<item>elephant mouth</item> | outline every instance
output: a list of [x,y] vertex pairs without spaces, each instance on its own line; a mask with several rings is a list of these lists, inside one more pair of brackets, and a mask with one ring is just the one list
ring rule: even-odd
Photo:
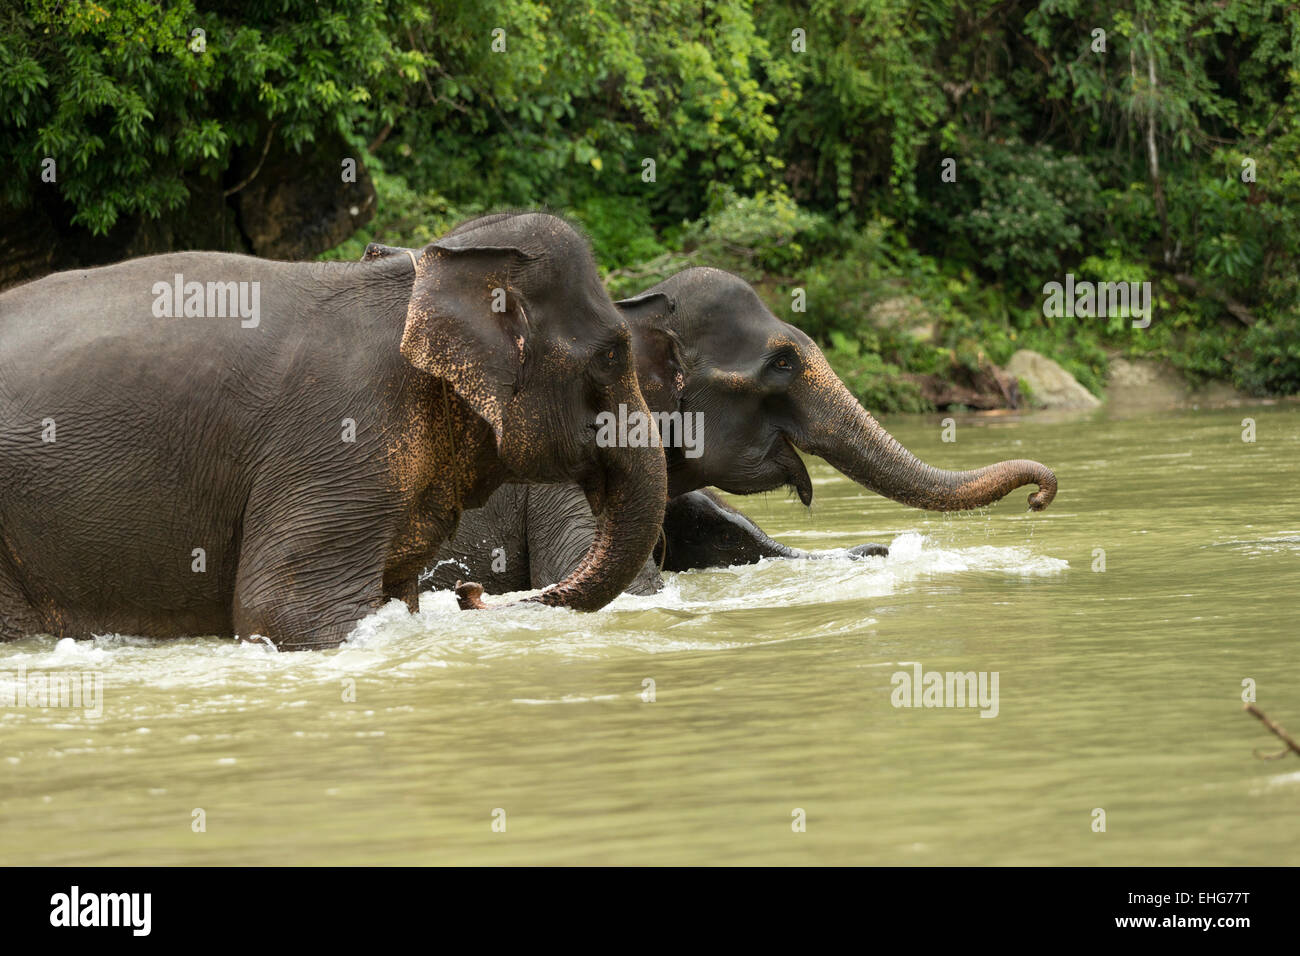
[[709,483],[731,494],[745,495],[767,492],[782,487],[793,489],[805,506],[810,506],[813,499],[812,482],[799,454],[786,436],[778,432],[772,442],[769,451],[763,456],[733,463],[731,474],[695,484],[694,489]]
[[[771,440],[766,451],[758,454],[733,453],[724,460],[728,463],[720,470],[714,465],[701,469],[690,459],[684,458],[678,448],[666,448],[669,480],[669,497],[673,498],[709,485],[732,494],[745,495],[768,492],[783,487],[793,490],[805,506],[810,506],[813,499],[812,482],[801,457],[789,438],[778,431]],[[715,454],[712,459],[721,458]]]
[[769,459],[786,473],[784,484],[794,490],[805,507],[810,506],[813,499],[813,489],[810,477],[800,455],[786,436],[781,435],[777,444],[775,454]]

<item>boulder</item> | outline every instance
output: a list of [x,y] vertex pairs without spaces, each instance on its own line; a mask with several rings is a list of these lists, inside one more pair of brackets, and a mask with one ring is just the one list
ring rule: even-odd
[[1107,405],[1112,408],[1129,409],[1168,408],[1201,405],[1218,406],[1251,401],[1251,397],[1222,382],[1211,382],[1195,387],[1184,374],[1166,360],[1130,359],[1111,354],[1107,384]]
[[[105,236],[96,236],[71,221],[76,210],[52,186],[29,208],[0,210],[0,290],[57,271],[91,267],[151,254],[190,249],[248,252],[270,259],[307,260],[341,243],[375,214],[376,192],[360,155],[340,134],[330,133],[297,154],[264,137],[242,151],[225,175],[226,182],[194,176],[186,180],[187,200],[180,208],[164,211],[157,219],[140,213],[123,214]],[[356,158],[356,183],[342,182],[342,159]]]
[[1094,408],[1101,404],[1100,400],[1083,387],[1074,377],[1054,361],[1039,353],[1029,350],[1019,350],[1012,356],[1006,367],[1006,372],[1027,384],[1033,405],[1048,408]]
[[[269,259],[303,260],[312,258],[344,241],[374,216],[376,205],[375,189],[358,150],[337,132],[322,136],[299,153],[283,146],[278,137],[273,135],[265,158],[246,152],[237,168],[244,185],[233,197],[246,240],[255,255]],[[355,159],[356,182],[343,182],[343,159]]]
[[1016,378],[988,362],[982,362],[978,371],[954,364],[946,376],[930,374],[906,373],[901,377],[916,386],[922,398],[937,409],[961,408],[979,410],[1020,408],[1025,404]]

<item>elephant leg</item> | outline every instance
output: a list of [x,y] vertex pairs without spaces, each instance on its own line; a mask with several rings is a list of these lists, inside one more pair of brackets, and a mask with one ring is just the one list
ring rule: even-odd
[[49,630],[43,623],[16,579],[5,566],[4,558],[0,554],[0,642],[7,642],[20,639],[34,633],[43,633]]
[[397,599],[403,602],[411,613],[416,613],[419,609],[419,598],[418,575],[407,573],[399,576],[385,575],[382,588],[385,601]]
[[425,589],[450,590],[460,581],[476,582],[488,593],[497,594],[530,589],[524,529],[528,499],[532,486],[507,484],[496,489],[482,507],[465,511],[461,516],[455,533],[440,548],[433,563],[420,576],[420,583]]
[[[564,579],[580,564],[596,534],[596,519],[583,492],[575,484],[532,486],[529,497],[526,536],[531,588],[547,587]],[[664,586],[653,556],[647,559],[626,593],[645,595],[657,593]]]
[[[317,586],[307,587],[294,583],[299,577],[336,580],[333,568],[298,564],[288,564],[255,559],[249,562],[247,577],[242,566],[234,597],[233,622],[236,634],[245,639],[258,635],[267,639],[280,650],[303,650],[332,648],[342,643],[360,620],[380,607],[385,601],[381,585],[382,573],[379,568],[366,584],[351,587],[342,593],[323,593]],[[277,586],[267,586],[267,581],[282,582]]]
[[[366,535],[352,533],[358,525],[337,514],[322,514],[315,509],[285,511],[277,509],[275,520],[263,525],[267,530],[246,531],[241,547],[233,600],[232,617],[235,633],[245,639],[259,634],[282,650],[318,649],[339,646],[361,619],[385,604],[384,551],[377,529]],[[393,581],[393,588],[400,588],[401,582]]]

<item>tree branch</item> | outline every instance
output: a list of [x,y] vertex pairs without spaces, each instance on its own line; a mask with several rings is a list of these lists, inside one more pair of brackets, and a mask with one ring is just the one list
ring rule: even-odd
[[1255,754],[1257,758],[1270,760],[1283,758],[1287,753],[1292,752],[1300,756],[1300,747],[1286,732],[1280,725],[1270,719],[1261,711],[1252,704],[1247,703],[1243,709],[1257,718],[1275,735],[1281,739],[1287,746],[1282,750],[1274,754],[1261,755],[1256,749]]
[[267,156],[273,134],[278,125],[278,121],[273,121],[268,131],[261,155],[256,165],[250,174],[236,186],[223,192],[223,198],[227,198],[244,189],[258,175]]
[[1257,320],[1249,308],[1217,289],[1207,287],[1190,275],[1185,273],[1176,273],[1173,277],[1178,284],[1199,295],[1206,295],[1216,300],[1231,314],[1245,326],[1252,326]]

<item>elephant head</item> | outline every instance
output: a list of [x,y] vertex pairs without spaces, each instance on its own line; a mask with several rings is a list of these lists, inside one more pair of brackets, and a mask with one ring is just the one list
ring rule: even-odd
[[669,499],[664,518],[664,537],[655,550],[655,557],[664,570],[675,571],[754,564],[765,558],[802,559],[842,556],[854,559],[889,555],[889,547],[874,543],[866,543],[845,550],[811,553],[789,547],[771,538],[749,517],[729,505],[708,489],[700,489]]
[[601,285],[587,241],[562,219],[537,212],[485,216],[462,225],[419,251],[371,245],[365,259],[411,254],[416,273],[400,350],[413,366],[448,384],[460,399],[491,426],[505,480],[526,483],[577,481],[600,520],[600,529],[583,562],[568,578],[534,598],[542,603],[590,611],[606,604],[632,581],[657,539],[666,497],[665,463],[656,441],[642,447],[600,447],[595,422],[601,412],[649,415],[637,381],[630,328]]
[[1058,485],[1052,471],[1030,459],[1006,461],[969,471],[947,471],[923,463],[902,446],[862,407],[836,375],[815,343],[805,333],[772,315],[746,281],[712,268],[692,268],[672,276],[630,304],[658,292],[671,298],[675,310],[655,312],[621,303],[633,326],[655,321],[671,334],[684,378],[678,406],[684,414],[702,412],[704,431],[701,454],[693,457],[674,447],[666,448],[670,497],[710,485],[741,495],[791,486],[806,506],[812,499],[812,484],[796,448],[823,458],[847,476],[883,496],[914,507],[938,511],[972,509],[997,501],[1017,487],[1035,483],[1039,489],[1028,497],[1031,510],[1042,510],[1052,501]]

